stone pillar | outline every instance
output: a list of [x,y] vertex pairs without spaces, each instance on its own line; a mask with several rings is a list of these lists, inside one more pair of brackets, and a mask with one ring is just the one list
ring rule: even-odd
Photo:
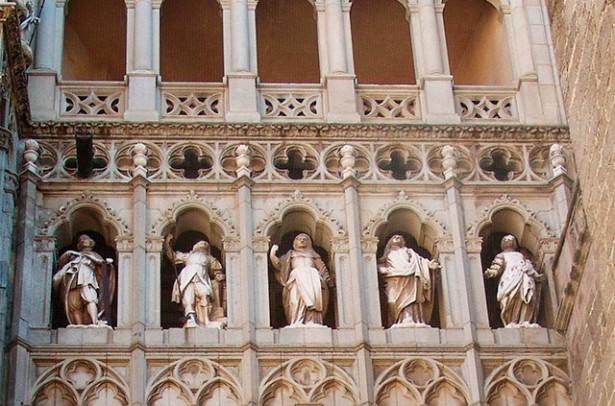
[[19,208],[16,231],[16,248],[14,282],[11,290],[13,294],[12,319],[9,334],[9,349],[7,359],[7,369],[15,372],[9,376],[7,404],[25,404],[29,402],[27,398],[27,385],[22,384],[28,381],[27,375],[29,358],[26,344],[28,340],[28,331],[36,316],[32,304],[37,296],[43,295],[43,292],[33,292],[32,287],[40,284],[35,283],[34,258],[35,254],[32,248],[35,244],[38,184],[40,180],[36,163],[39,155],[39,144],[33,140],[26,140],[25,144],[24,159],[24,169],[20,176]]
[[[319,45],[321,58],[326,58],[321,65],[321,71],[325,73],[327,105],[327,122],[344,122],[353,123],[360,122],[360,117],[357,111],[357,105],[355,87],[355,76],[349,73],[348,64],[347,44],[351,39],[346,33],[344,25],[344,13],[349,14],[350,4],[345,2],[344,9],[340,0],[325,0],[324,3],[316,3],[319,24]],[[326,30],[326,36],[320,33],[322,29]]]
[[256,332],[256,338],[258,342],[272,342],[273,338],[270,315],[269,287],[268,282],[268,259],[270,238],[266,236],[254,238],[252,242],[254,262],[253,268],[255,285],[255,295],[253,305],[257,310],[255,322]]
[[154,36],[153,27],[153,9],[152,0],[133,0],[134,11],[129,10],[128,39],[132,39],[132,44],[127,47],[133,54],[128,56],[130,70],[127,74],[128,78],[128,88],[127,107],[124,117],[126,121],[157,121],[159,117],[157,106],[158,95],[157,90],[157,75],[154,70],[153,56],[154,52],[153,40]]
[[[255,14],[256,2],[251,0],[230,0],[230,47],[225,46],[225,51],[230,50],[230,72],[225,72],[228,84],[228,98],[226,120],[232,122],[256,122],[261,120],[258,111],[256,85],[256,75],[253,67],[254,63],[251,48],[251,37],[255,37]],[[225,33],[228,27],[224,27]],[[228,19],[223,22],[228,23]]]
[[517,74],[520,104],[520,118],[523,123],[532,124],[544,122],[544,118],[539,88],[538,78],[532,54],[532,45],[530,37],[529,23],[523,3],[523,0],[510,0],[510,6],[502,7],[503,23],[509,35],[509,39],[511,60],[515,62],[515,70]]
[[558,230],[562,232],[567,218],[570,207],[570,202],[572,198],[572,181],[567,174],[567,157],[563,146],[559,144],[553,144],[550,148],[549,157],[553,173],[553,177],[550,181],[554,191],[553,196],[553,205],[558,216]]
[[[442,164],[444,169],[445,179],[443,186],[446,190],[446,201],[452,238],[444,256],[445,260],[445,266],[443,272],[449,286],[448,292],[449,298],[455,298],[455,302],[451,302],[451,321],[455,327],[463,327],[465,341],[469,344],[478,342],[477,328],[488,327],[488,319],[485,304],[482,269],[478,271],[472,267],[466,244],[464,213],[459,190],[462,186],[456,175],[457,151],[452,147],[447,145],[442,148]],[[482,365],[480,359],[480,354],[476,348],[470,345],[466,350],[465,368],[469,376],[470,404],[477,405],[484,403],[483,378]]]
[[40,293],[37,296],[33,305],[33,318],[31,327],[38,328],[50,328],[52,319],[52,309],[51,305],[52,289],[52,278],[54,270],[54,262],[56,250],[56,242],[54,237],[48,236],[36,236],[34,250],[36,255],[34,269],[37,269],[37,277],[35,281],[38,286],[31,288]]
[[160,320],[161,304],[161,269],[163,246],[164,241],[163,237],[150,235],[146,242],[146,250],[147,264],[146,271],[148,276],[147,280],[146,315],[145,324],[147,329],[159,329],[161,326]]
[[29,99],[33,120],[52,120],[57,118],[55,104],[57,76],[61,71],[63,43],[65,1],[46,1],[40,15],[41,19],[37,26],[34,51],[33,69],[28,72],[28,85],[29,93],[38,95]]
[[[135,295],[136,289],[133,280],[133,238],[130,236],[116,239],[117,264],[115,264],[117,271],[117,283],[118,299],[117,308],[117,327],[131,329],[134,321],[133,314],[133,303],[137,297],[143,294]],[[138,290],[142,293],[142,287]]]
[[[460,122],[460,118],[456,112],[452,83],[453,77],[445,71],[443,53],[446,49],[446,44],[441,23],[443,9],[443,5],[435,6],[433,0],[418,0],[417,4],[408,4],[410,19],[410,25],[417,55],[416,59],[420,64],[417,68],[419,83],[421,90],[421,99],[425,121],[431,124]],[[418,24],[412,22],[418,20]]]

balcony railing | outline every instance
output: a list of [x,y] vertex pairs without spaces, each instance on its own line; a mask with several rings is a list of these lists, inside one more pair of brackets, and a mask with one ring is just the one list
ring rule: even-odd
[[164,83],[160,85],[161,99],[161,119],[215,119],[220,120],[224,118],[225,112],[225,90],[222,84],[174,83]]
[[125,109],[125,99],[126,87],[123,82],[64,82],[59,86],[60,98],[60,118],[111,118],[115,119],[123,117]]
[[458,111],[462,121],[519,121],[519,116],[516,101],[517,90],[513,88],[498,88],[478,86],[456,86],[454,90]]
[[357,93],[361,103],[361,106],[359,111],[364,121],[409,121],[420,120],[421,116],[419,101],[419,91],[417,86],[404,86],[402,85],[396,86],[362,85],[357,87]]
[[323,91],[321,85],[287,85],[267,84],[259,86],[261,115],[263,120],[320,120],[324,118],[323,97]]

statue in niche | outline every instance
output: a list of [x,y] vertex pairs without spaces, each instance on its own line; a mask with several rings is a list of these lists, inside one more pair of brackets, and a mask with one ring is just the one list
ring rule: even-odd
[[82,326],[109,327],[106,320],[101,319],[113,296],[115,287],[115,273],[112,266],[113,260],[109,258],[104,258],[93,250],[96,242],[86,234],[81,234],[78,239],[78,251],[68,250],[59,258],[58,265],[59,271],[53,276],[52,285],[55,291],[59,289],[63,302],[65,313],[69,323],[69,327]]
[[537,282],[541,282],[545,276],[538,273],[529,259],[521,253],[517,251],[518,247],[515,237],[511,235],[507,235],[502,238],[500,246],[502,250],[494,259],[491,265],[484,273],[486,278],[501,276],[498,287],[497,297],[501,310],[501,318],[506,328],[518,327],[539,327],[535,322],[537,316],[539,304],[539,291],[537,287]]
[[172,251],[170,242],[174,236],[170,233],[165,240],[165,252],[167,256],[174,264],[185,264],[185,266],[176,277],[172,292],[172,301],[183,305],[185,319],[184,328],[205,327],[224,328],[226,324],[226,304],[224,298],[224,286],[225,275],[220,262],[211,255],[209,242],[200,241],[195,244],[190,252],[186,253]]
[[300,233],[294,238],[293,248],[281,257],[275,256],[279,248],[276,244],[271,249],[270,258],[275,270],[275,277],[278,283],[283,286],[283,302],[285,315],[290,327],[307,326],[323,326],[323,319],[328,305],[329,287],[333,287],[333,281],[330,276],[326,266],[320,256],[313,248],[310,236],[305,233]]
[[428,327],[431,317],[431,312],[433,308],[435,271],[441,268],[438,262],[424,258],[410,248],[406,247],[406,242],[403,236],[396,234],[391,237],[387,243],[382,256],[378,262],[378,271],[383,276],[388,307],[389,318],[392,322],[392,327]]

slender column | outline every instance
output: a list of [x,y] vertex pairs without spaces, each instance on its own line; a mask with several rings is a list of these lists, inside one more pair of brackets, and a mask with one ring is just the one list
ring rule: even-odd
[[[421,64],[416,68],[419,75],[419,84],[422,89],[422,98],[424,118],[428,123],[453,123],[461,121],[455,110],[455,104],[452,85],[453,78],[445,71],[443,54],[446,47],[445,40],[441,34],[440,23],[442,16],[443,6],[436,7],[433,0],[418,0],[418,4],[408,4],[410,20],[410,28],[412,32],[417,55],[416,60]],[[418,20],[418,24],[414,23],[414,19]]]
[[153,40],[154,36],[153,19],[154,14],[152,0],[134,0],[134,10],[128,10],[129,29],[127,41],[132,40],[132,46],[126,48],[133,51],[128,60],[128,65],[131,69],[128,73],[128,102],[124,118],[128,121],[156,121],[160,118],[157,106],[158,97],[157,88],[157,80],[158,76],[155,72],[153,60],[154,50]]
[[62,31],[58,31],[55,25],[56,19],[57,7],[55,1],[51,1],[48,3],[46,2],[40,14],[40,21],[37,26],[37,31],[35,40],[34,59],[34,70],[43,69],[59,72],[59,68],[55,56],[56,36],[62,34]]
[[33,268],[37,270],[37,277],[35,280],[36,286],[30,287],[36,291],[41,293],[34,298],[33,311],[32,327],[39,328],[50,328],[52,318],[51,297],[51,289],[54,261],[54,257],[56,250],[56,242],[54,237],[46,236],[36,236],[34,248],[36,257],[36,264]]
[[[147,210],[147,188],[149,181],[141,175],[136,175],[131,182],[133,189],[133,206],[132,210],[133,230],[133,251],[131,276],[130,280],[132,293],[143,289],[148,286],[148,279],[155,276],[146,272],[147,267],[146,252]],[[143,294],[133,294],[131,297],[131,306],[130,311],[131,315],[130,324],[135,333],[143,331],[146,321],[146,295],[153,293],[146,290]]]
[[258,113],[256,83],[256,75],[252,67],[255,63],[255,55],[251,55],[251,35],[255,36],[255,11],[256,3],[245,0],[230,0],[230,19],[224,19],[225,24],[230,20],[230,30],[225,26],[225,32],[230,31],[231,72],[226,73],[228,88],[228,110],[226,116],[227,121],[234,122],[252,122],[261,121]]
[[146,328],[150,328],[157,329],[161,327],[160,319],[161,305],[161,291],[160,276],[162,259],[163,245],[163,237],[150,235],[147,240],[146,245],[147,266],[146,271],[148,275],[147,281],[146,314]]
[[133,324],[133,312],[132,307],[136,296],[140,296],[143,294],[136,295],[133,280],[133,240],[131,236],[116,239],[117,261],[115,265],[117,270],[117,282],[118,300],[117,313],[117,328],[131,328]]
[[325,33],[319,32],[319,46],[321,58],[326,57],[326,62],[321,64],[324,68],[327,89],[326,94],[328,101],[327,122],[361,122],[357,109],[355,86],[355,76],[349,73],[347,49],[351,38],[346,35],[344,13],[349,13],[349,6],[344,10],[340,0],[325,0],[324,4],[318,3],[317,7],[319,26],[319,31],[325,30]]
[[20,177],[19,207],[16,232],[16,248],[14,282],[12,289],[13,296],[12,319],[9,335],[8,369],[15,372],[9,375],[7,403],[11,405],[25,404],[29,402],[27,398],[27,385],[22,384],[27,381],[28,350],[25,345],[28,339],[28,331],[32,322],[33,311],[31,303],[34,298],[44,293],[31,291],[32,286],[38,286],[34,282],[34,241],[36,230],[37,196],[38,192],[37,185],[40,180],[36,163],[38,158],[39,144],[33,140],[27,140],[24,154],[25,165]]

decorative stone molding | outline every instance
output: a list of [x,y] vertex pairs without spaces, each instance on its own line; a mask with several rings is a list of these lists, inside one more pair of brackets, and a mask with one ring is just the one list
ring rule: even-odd
[[55,210],[54,214],[47,220],[41,230],[43,235],[52,236],[60,224],[69,221],[70,215],[76,211],[83,208],[91,208],[97,211],[102,215],[103,221],[112,225],[115,229],[119,238],[127,235],[129,230],[127,222],[117,214],[115,210],[111,208],[107,201],[95,197],[91,191],[86,191],[79,196],[70,200]]
[[133,170],[133,176],[140,176],[147,177],[147,170],[148,156],[147,158],[148,151],[147,147],[142,143],[136,143],[132,148],[131,154],[134,167]]
[[342,238],[333,238],[332,241],[332,251],[337,254],[342,253],[348,253],[349,251],[349,239],[346,237]]
[[482,250],[482,245],[483,241],[481,237],[471,237],[465,239],[466,246],[467,248],[467,252],[470,254],[480,254]]
[[368,236],[375,237],[376,230],[383,224],[387,222],[389,216],[394,210],[401,209],[407,209],[412,211],[419,216],[420,220],[434,228],[437,236],[442,237],[450,238],[450,234],[442,224],[435,218],[434,213],[423,208],[423,206],[418,202],[408,197],[404,191],[400,191],[397,197],[380,209],[376,215],[369,220],[363,228],[362,233],[363,237]]
[[483,210],[480,215],[467,229],[467,236],[476,238],[481,229],[492,222],[492,217],[494,213],[504,209],[510,209],[520,214],[526,224],[530,224],[540,230],[542,235],[547,238],[556,238],[555,234],[550,229],[546,223],[536,217],[535,213],[529,209],[517,199],[512,198],[509,194],[505,194],[497,198],[486,207]]
[[2,127],[0,127],[0,150],[5,152],[9,151],[10,148],[12,144],[13,134],[8,130]]
[[187,194],[173,203],[151,226],[150,231],[151,235],[162,235],[163,230],[170,224],[174,223],[179,213],[188,208],[194,208],[202,210],[206,212],[212,222],[216,224],[221,228],[223,235],[228,236],[238,236],[236,229],[233,225],[232,217],[227,210],[219,209],[216,205],[209,201],[200,197],[198,193],[194,190],[189,190]]
[[485,381],[485,396],[488,404],[503,404],[513,406],[538,405],[549,404],[561,406],[572,406],[573,404],[570,387],[570,380],[566,373],[555,366],[538,358],[530,357],[524,357],[509,361],[492,372]]
[[123,406],[131,403],[129,397],[130,391],[125,379],[110,366],[93,358],[70,358],[59,363],[50,368],[46,369],[44,373],[37,378],[32,390],[33,395],[31,404],[54,404],[57,399],[62,399],[71,404],[90,404],[98,399],[105,399],[105,404],[111,406]]
[[255,252],[268,252],[270,243],[270,239],[267,235],[262,237],[255,237],[253,240],[253,248]]
[[437,405],[460,406],[469,404],[469,390],[465,382],[458,373],[441,363],[427,358],[408,358],[390,367],[376,379],[374,392],[375,394],[376,404],[390,404],[386,401],[396,399],[397,404]]
[[39,157],[39,152],[40,148],[39,144],[36,140],[30,139],[24,142],[25,145],[23,154],[24,162],[24,171],[30,172],[38,175],[38,168],[36,163]]
[[259,405],[270,406],[280,404],[334,404],[338,406],[353,406],[358,404],[359,392],[356,383],[352,377],[341,368],[331,363],[315,357],[300,357],[286,362],[269,372],[262,382],[259,389]]
[[361,250],[363,253],[370,254],[374,254],[378,251],[377,250],[379,239],[375,237],[365,236],[364,235],[361,239]]
[[454,245],[454,240],[451,238],[438,238],[440,239],[436,239],[435,245],[436,249],[436,252],[441,253],[439,254],[445,253],[449,253],[453,252],[455,248]]
[[211,404],[207,401],[214,400],[217,405],[219,399],[224,399],[225,404],[232,405],[242,405],[247,404],[243,398],[243,388],[238,378],[222,365],[203,357],[186,357],[172,363],[153,376],[146,389],[146,404],[154,406],[173,404],[179,406],[185,406]]
[[163,248],[164,240],[164,238],[159,236],[149,235],[146,239],[146,251],[150,253],[157,253],[162,252]]
[[225,252],[238,252],[241,248],[241,242],[239,238],[240,237],[224,237],[223,240],[223,247]]
[[134,248],[134,240],[133,236],[124,236],[116,238],[116,248],[118,252],[118,253],[127,252],[132,252]]
[[274,224],[281,222],[285,214],[292,210],[302,209],[310,213],[317,222],[321,222],[329,228],[333,236],[341,237],[346,236],[346,232],[341,224],[330,216],[331,215],[318,206],[312,199],[304,197],[300,190],[295,190],[292,195],[283,201],[262,220],[256,228],[255,236],[260,237],[265,236]]
[[551,145],[549,152],[549,156],[551,165],[553,169],[554,176],[562,175],[567,173],[566,165],[567,163],[567,157],[565,153],[564,147],[560,144],[555,144]]

